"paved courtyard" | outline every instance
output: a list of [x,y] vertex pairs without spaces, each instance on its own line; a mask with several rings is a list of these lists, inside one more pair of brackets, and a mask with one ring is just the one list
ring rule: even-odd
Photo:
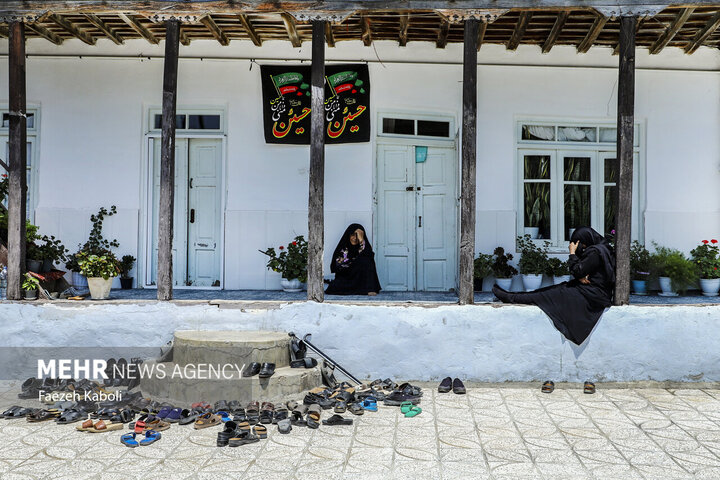
[[[282,435],[271,427],[267,441],[235,448],[214,446],[218,427],[197,431],[190,426],[172,426],[155,445],[130,449],[120,444],[121,431],[97,434],[76,432],[74,425],[61,426],[50,422],[31,425],[24,420],[0,420],[0,477],[4,480],[27,479],[221,479],[234,478],[272,480],[276,479],[393,478],[432,479],[559,479],[720,479],[720,388],[688,384],[678,388],[604,388],[600,383],[596,395],[583,395],[580,385],[559,385],[553,394],[541,394],[537,385],[469,386],[467,395],[438,394],[430,384],[424,386],[423,413],[415,418],[404,418],[397,407],[381,407],[378,413],[367,412],[362,416],[345,415],[356,420],[352,426],[322,426],[317,431],[295,426],[290,434]],[[17,383],[0,383],[0,407],[31,403],[16,399]]]

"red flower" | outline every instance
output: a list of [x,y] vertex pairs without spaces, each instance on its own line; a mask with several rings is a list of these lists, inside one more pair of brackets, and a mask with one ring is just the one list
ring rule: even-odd
[[292,244],[294,246],[298,245],[297,244],[297,242],[293,241]]
[[6,174],[2,174],[3,179],[4,178],[7,178],[8,175]]
[[284,246],[279,246],[279,249],[282,250],[284,249]]
[[704,244],[708,244],[709,243],[708,240],[702,240],[703,245]]
[[711,243],[715,244],[719,242],[717,241],[719,240],[713,239],[712,238]]

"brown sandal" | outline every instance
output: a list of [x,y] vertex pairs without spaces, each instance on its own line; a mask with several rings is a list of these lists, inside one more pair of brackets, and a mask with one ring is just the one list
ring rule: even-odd
[[594,383],[592,382],[586,381],[584,384],[584,388],[583,392],[586,394],[593,394],[596,392],[596,388]]
[[194,429],[202,429],[214,426],[220,424],[222,421],[220,417],[214,414],[208,412],[197,418],[194,425]]

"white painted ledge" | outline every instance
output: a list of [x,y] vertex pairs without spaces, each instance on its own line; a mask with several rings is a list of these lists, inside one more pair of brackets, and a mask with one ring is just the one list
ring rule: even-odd
[[579,347],[563,339],[546,315],[537,307],[480,305],[471,306],[443,305],[433,307],[321,304],[304,302],[284,305],[276,309],[222,309],[208,305],[143,304],[72,306],[9,304],[0,304],[0,346],[119,346],[134,347],[161,346],[171,339],[174,331],[184,329],[293,331],[299,336],[312,332],[314,343],[359,378],[386,378],[431,381],[450,376],[470,380],[488,382],[553,380],[558,381],[581,381],[588,379],[599,381],[720,381],[720,306],[639,306],[613,307],[604,314],[588,340]]

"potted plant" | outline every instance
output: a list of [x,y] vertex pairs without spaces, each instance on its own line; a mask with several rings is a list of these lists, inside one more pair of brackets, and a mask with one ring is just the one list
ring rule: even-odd
[[487,254],[479,253],[477,258],[474,261],[474,275],[473,282],[475,291],[482,291],[482,283],[484,278],[493,274],[492,273],[493,255]]
[[493,253],[493,262],[491,267],[492,272],[495,277],[497,285],[505,290],[509,290],[512,282],[512,277],[519,272],[508,262],[513,259],[513,254],[505,254],[503,247],[496,247]]
[[136,260],[136,258],[131,255],[124,255],[120,262],[121,276],[120,281],[122,289],[131,289],[133,284],[133,277],[130,276],[130,272],[132,269]]
[[538,246],[531,238],[529,234],[521,237],[517,237],[518,248],[521,253],[521,257],[518,263],[519,268],[522,275],[523,284],[526,291],[530,291],[539,288],[542,282],[542,275],[547,269],[548,258],[547,251],[549,242],[545,241],[543,247]]
[[41,272],[47,272],[53,269],[55,262],[62,262],[67,261],[67,255],[69,252],[64,246],[59,239],[56,239],[55,236],[50,236],[45,235],[40,239],[44,243],[37,247],[39,258],[43,261]]
[[22,283],[22,287],[24,291],[24,296],[26,300],[33,300],[37,299],[38,295],[38,291],[41,287],[38,279],[26,272]]
[[32,272],[41,273],[43,262],[41,256],[42,253],[38,245],[34,244],[36,240],[41,239],[37,233],[38,227],[27,222],[26,225],[26,269]]
[[653,276],[657,276],[661,287],[662,291],[659,295],[664,296],[676,296],[680,293],[685,293],[689,285],[695,281],[697,277],[694,264],[684,256],[684,254],[678,250],[660,246],[653,242],[656,252],[651,257],[653,264]]
[[563,261],[558,258],[554,257],[548,259],[547,265],[547,269],[545,272],[546,275],[553,278],[553,284],[556,285],[565,282],[570,281],[572,277],[571,277],[569,269],[567,262]]
[[75,287],[81,289],[88,288],[88,283],[86,277],[81,274],[81,269],[77,259],[77,254],[84,253],[94,255],[102,255],[113,247],[117,248],[119,244],[117,240],[109,241],[103,237],[102,232],[103,220],[107,217],[113,216],[117,213],[116,206],[112,205],[109,210],[103,207],[99,210],[97,214],[90,216],[92,227],[88,239],[84,245],[79,245],[78,250],[75,254],[71,255],[66,263],[66,268],[72,272],[72,282]]
[[717,296],[720,289],[720,264],[718,240],[713,239],[711,240],[702,240],[702,244],[697,247],[690,252],[698,273],[700,285],[703,295],[708,296]]
[[91,254],[85,252],[81,252],[75,256],[80,267],[80,273],[84,275],[87,279],[90,292],[92,299],[107,299],[111,289],[112,279],[120,273],[120,263],[112,252],[108,250],[99,255]]
[[632,279],[633,293],[639,295],[647,295],[647,282],[650,277],[652,268],[652,262],[650,252],[635,239],[632,243],[630,253],[630,267]]
[[278,246],[279,255],[272,246],[265,251],[259,250],[262,253],[270,258],[267,264],[267,268],[282,274],[281,284],[284,291],[289,292],[298,292],[302,290],[307,278],[308,245],[303,236],[301,234],[286,246]]

